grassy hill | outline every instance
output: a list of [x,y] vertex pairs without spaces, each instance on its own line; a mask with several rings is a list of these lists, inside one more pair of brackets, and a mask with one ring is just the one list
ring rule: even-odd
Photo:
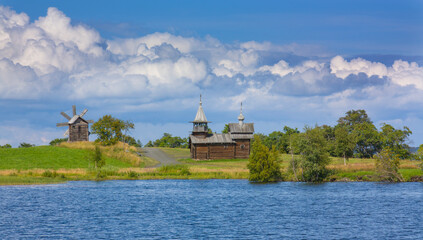
[[[80,149],[50,146],[36,146],[38,147],[21,148],[0,149],[0,169],[18,169],[22,170],[33,169],[63,169],[88,168],[91,164],[90,159],[93,152],[87,149]],[[125,162],[106,156],[106,165],[117,167],[132,167],[130,163]]]

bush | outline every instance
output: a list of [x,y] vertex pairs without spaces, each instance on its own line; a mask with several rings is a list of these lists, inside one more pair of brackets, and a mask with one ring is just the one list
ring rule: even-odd
[[0,144],[0,148],[11,148],[13,147],[9,144],[6,144],[2,146]]
[[58,175],[56,171],[51,172],[50,170],[47,170],[43,172],[41,176],[44,177],[48,177],[53,178],[58,176],[56,175]]
[[188,166],[184,165],[165,165],[167,166],[163,166],[159,167],[157,171],[161,173],[163,173],[171,175],[183,175],[183,176],[187,175],[191,175]]
[[49,143],[49,145],[54,146],[56,146],[63,142],[67,142],[68,140],[68,138],[57,138],[53,140]]
[[278,152],[274,146],[271,151],[264,145],[261,142],[260,138],[257,136],[255,136],[254,141],[252,145],[252,150],[251,154],[249,158],[249,162],[247,166],[250,172],[249,180],[253,182],[274,182],[282,180],[279,163],[277,162],[278,156]]
[[95,150],[92,157],[92,161],[94,162],[94,166],[96,169],[99,168],[103,167],[105,164],[105,159],[103,158],[101,150],[99,146],[97,144],[95,147]]
[[17,147],[20,148],[27,148],[36,146],[33,144],[23,142],[24,143],[19,143],[21,144]]
[[400,160],[398,154],[394,153],[391,149],[388,148],[381,151],[381,152],[377,154],[376,159],[376,171],[381,179],[382,180],[390,182],[399,182],[403,181],[403,178],[399,171]]
[[138,173],[137,173],[133,171],[128,171],[130,172],[127,172],[128,177],[133,178],[137,178],[138,177]]
[[309,128],[307,127],[305,132],[300,135],[299,143],[299,147],[301,154],[301,164],[303,181],[310,182],[322,182],[331,172],[325,168],[330,162],[330,160],[327,148],[327,141],[324,137],[322,128],[317,126],[314,128]]

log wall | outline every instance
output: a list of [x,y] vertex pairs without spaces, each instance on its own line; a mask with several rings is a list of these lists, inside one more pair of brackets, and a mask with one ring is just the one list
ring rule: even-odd
[[236,140],[235,158],[237,158],[244,159],[249,158],[250,150],[250,140],[248,139],[242,139]]
[[69,126],[69,137],[68,141],[70,142],[81,141],[89,141],[89,134],[88,127],[88,123],[87,123],[83,121],[77,120],[75,123]]

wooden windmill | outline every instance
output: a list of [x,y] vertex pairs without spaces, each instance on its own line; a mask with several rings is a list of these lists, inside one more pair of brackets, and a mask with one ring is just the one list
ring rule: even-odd
[[68,138],[68,142],[81,141],[89,141],[89,123],[94,123],[94,121],[92,120],[86,120],[82,118],[86,113],[89,110],[85,109],[78,116],[76,113],[76,107],[74,104],[72,107],[73,115],[73,117],[71,117],[64,112],[61,112],[61,115],[66,118],[68,122],[61,123],[57,123],[56,126],[59,127],[63,127],[67,126],[68,128],[64,134],[64,136],[69,136]]

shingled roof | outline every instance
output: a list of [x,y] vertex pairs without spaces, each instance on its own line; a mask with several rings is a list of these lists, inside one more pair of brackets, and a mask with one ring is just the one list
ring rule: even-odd
[[231,134],[219,134],[215,133],[210,135],[209,135],[205,138],[199,138],[193,135],[190,135],[190,140],[191,138],[192,143],[197,144],[218,143],[216,144],[235,143],[232,139]]
[[254,124],[252,123],[243,123],[242,125],[238,123],[229,123],[229,132],[232,133],[254,133]]
[[208,122],[203,109],[202,106],[201,96],[200,98],[199,106],[198,108],[196,116],[194,120],[194,121],[191,122],[193,123],[208,123]]

